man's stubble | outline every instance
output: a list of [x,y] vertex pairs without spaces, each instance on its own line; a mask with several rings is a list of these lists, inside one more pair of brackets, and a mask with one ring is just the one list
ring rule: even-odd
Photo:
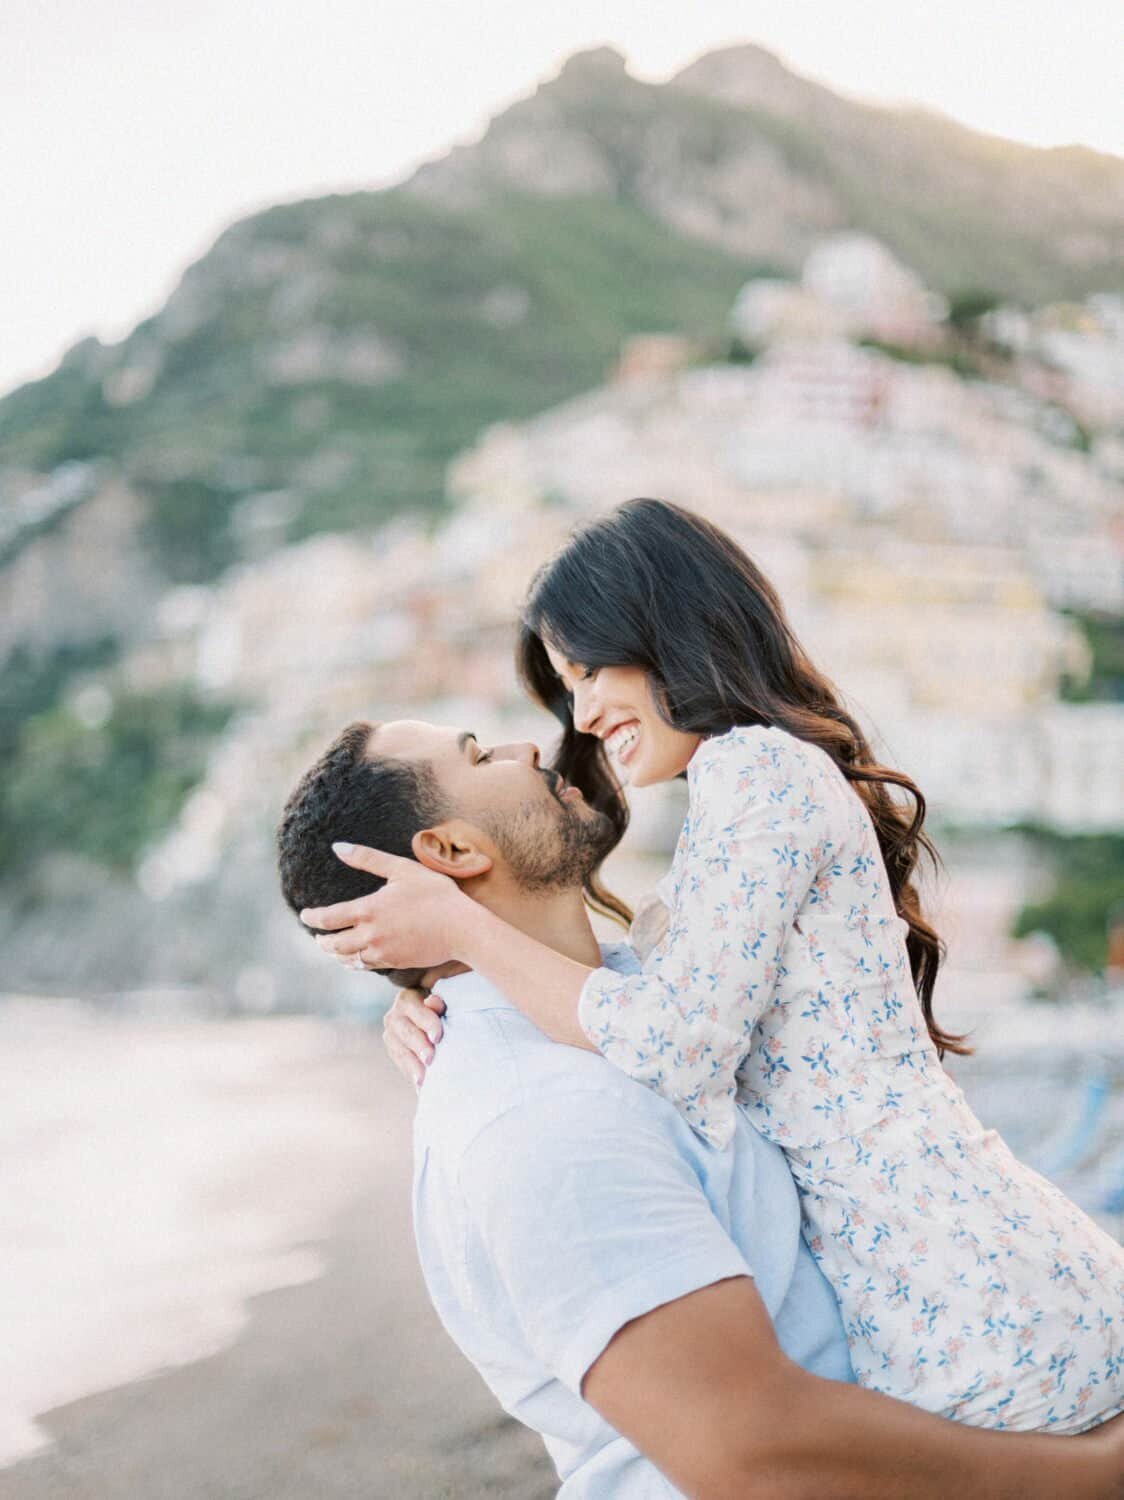
[[490,821],[488,831],[504,855],[512,875],[519,887],[529,894],[544,895],[580,888],[612,848],[616,839],[614,826],[606,815],[587,807],[579,810],[555,799],[558,816],[552,816],[540,801],[529,802]]

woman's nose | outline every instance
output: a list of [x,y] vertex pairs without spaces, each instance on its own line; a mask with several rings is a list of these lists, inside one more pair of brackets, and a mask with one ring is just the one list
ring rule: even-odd
[[572,713],[575,728],[582,733],[593,733],[600,716],[600,711],[595,695],[586,684],[578,683],[574,689]]

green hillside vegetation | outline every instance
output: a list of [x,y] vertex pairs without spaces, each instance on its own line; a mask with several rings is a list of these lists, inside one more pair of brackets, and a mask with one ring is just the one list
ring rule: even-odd
[[[375,525],[397,514],[441,511],[445,464],[492,421],[523,418],[601,381],[628,335],[659,329],[718,337],[737,290],[754,268],[744,261],[676,235],[626,202],[544,200],[511,195],[464,213],[443,208],[399,190],[276,207],[229,230],[184,284],[214,311],[183,337],[171,337],[159,316],[141,324],[101,371],[98,353],[83,345],[59,371],[0,402],[0,445],[8,461],[44,470],[71,459],[118,461],[151,502],[151,541],[170,579],[195,582],[212,577],[238,555],[228,524],[233,505],[247,492],[296,491],[299,506],[287,536]],[[402,373],[373,386],[334,377],[272,383],[264,368],[272,347],[302,331],[279,329],[271,309],[279,281],[254,284],[240,272],[252,255],[275,250],[308,259],[323,282],[307,319],[331,341],[369,334],[401,352]],[[152,391],[132,405],[112,407],[102,392],[106,375],[148,358],[159,364]],[[526,297],[526,316],[504,324],[488,317],[486,298],[507,287]],[[349,241],[335,252],[316,245],[317,226],[327,215],[348,225]],[[300,468],[323,446],[333,457],[323,476],[300,479]]]
[[[144,692],[116,692],[106,700],[105,712],[90,723],[65,696],[64,689],[76,674],[92,682],[91,668],[101,667],[113,653],[112,642],[101,642],[82,652],[64,651],[36,663],[23,656],[7,666],[0,682],[4,711],[0,726],[7,774],[0,792],[0,882],[28,872],[42,856],[54,853],[83,856],[113,871],[128,872],[146,845],[170,825],[205,768],[208,745],[231,717],[229,704],[203,702],[186,686]],[[32,900],[34,890],[16,885],[13,895]]]
[[1040,828],[1023,830],[1048,859],[1054,871],[1053,889],[1045,899],[1025,906],[1018,915],[1013,934],[1020,937],[1042,930],[1054,939],[1063,958],[1074,969],[1096,972],[1104,969],[1107,953],[1108,924],[1111,912],[1124,908],[1124,834],[1067,835]]
[[1124,702],[1124,620],[1116,617],[1088,614],[1074,614],[1074,618],[1084,634],[1090,649],[1090,663],[1088,675],[1080,680],[1066,679],[1062,685],[1062,696],[1069,701],[1078,702],[1103,701]]

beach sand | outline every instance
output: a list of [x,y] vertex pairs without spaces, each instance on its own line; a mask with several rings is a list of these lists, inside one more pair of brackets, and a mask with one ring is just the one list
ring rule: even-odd
[[[508,1419],[440,1326],[428,1302],[414,1254],[409,1208],[411,1091],[387,1064],[378,1036],[359,1030],[324,1041],[323,1023],[254,1022],[235,1028],[183,1022],[174,1051],[193,1038],[206,1058],[218,1039],[227,1052],[271,1057],[248,1081],[245,1068],[228,1067],[222,1097],[240,1099],[247,1121],[263,1110],[277,1129],[277,1098],[290,1097],[302,1119],[319,1106],[342,1126],[337,1153],[322,1131],[305,1141],[292,1125],[284,1136],[284,1172],[271,1160],[264,1185],[245,1176],[261,1152],[253,1130],[253,1152],[226,1179],[255,1201],[289,1193],[329,1215],[324,1228],[303,1243],[282,1242],[282,1231],[302,1218],[275,1214],[253,1243],[258,1274],[268,1282],[300,1281],[245,1297],[241,1321],[218,1352],[196,1359],[190,1339],[132,1344],[134,1358],[159,1346],[166,1369],[34,1415],[43,1447],[0,1471],[1,1500],[384,1500],[546,1499],[558,1486],[539,1439]],[[327,1151],[337,1159],[337,1177],[327,1194],[310,1195],[308,1180],[325,1172]],[[108,1028],[116,1043],[124,1031],[142,1047],[151,1032],[133,1021]],[[53,1330],[49,1285],[38,1285],[34,1294],[45,1301],[41,1326]],[[87,1354],[83,1380],[96,1390],[97,1368]],[[149,1279],[164,1246],[147,1244]],[[197,1262],[214,1254],[213,1238],[195,1246]],[[204,1289],[195,1296],[200,1310],[213,1301]],[[214,1183],[199,1200],[214,1209]],[[230,1258],[247,1261],[245,1243]],[[285,1037],[278,1064],[273,1041]],[[271,1237],[272,1262],[262,1254]]]

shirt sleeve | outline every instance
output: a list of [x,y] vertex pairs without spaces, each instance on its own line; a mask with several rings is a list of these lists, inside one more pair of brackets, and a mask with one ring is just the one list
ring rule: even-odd
[[771,1002],[783,965],[784,942],[805,898],[816,899],[819,875],[832,858],[839,835],[838,805],[819,751],[780,731],[746,727],[702,743],[691,766],[691,808],[684,831],[685,846],[666,935],[646,960],[642,974],[623,976],[603,967],[588,976],[579,1001],[579,1022],[589,1038],[611,1063],[672,1101],[696,1132],[714,1145],[726,1146],[733,1135],[737,1071],[759,1018]]
[[[518,1323],[523,1339],[537,1361],[579,1396],[585,1374],[621,1327],[658,1307],[727,1278],[753,1274],[746,1260],[720,1223],[685,1152],[673,1141],[674,1119],[663,1130],[647,1111],[633,1109],[604,1087],[595,1093],[577,1091],[552,1098],[549,1136],[541,1128],[542,1099],[534,1107],[516,1106],[493,1122],[469,1145],[461,1161],[460,1186],[471,1239],[488,1273],[473,1278],[477,1299],[488,1285]],[[477,1308],[485,1322],[490,1309]]]

